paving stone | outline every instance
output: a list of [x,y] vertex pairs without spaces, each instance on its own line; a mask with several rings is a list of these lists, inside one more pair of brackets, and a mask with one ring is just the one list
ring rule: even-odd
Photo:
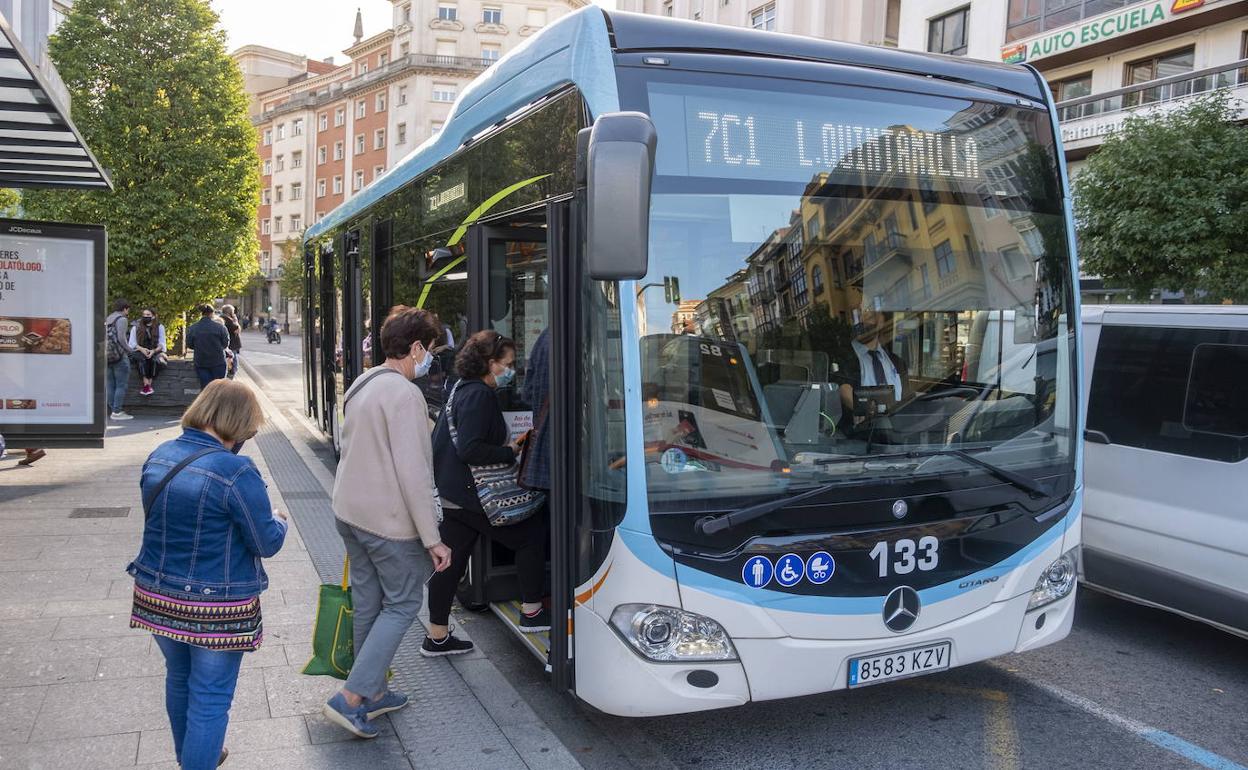
[[84,682],[91,681],[95,678],[100,658],[51,658],[44,654],[39,654],[20,661],[0,659],[0,688],[15,688],[71,682]]
[[409,770],[412,766],[404,752],[403,746],[394,737],[379,737],[371,740],[356,740],[340,743],[289,747],[259,751],[231,751],[228,763],[228,770],[343,770],[347,768],[370,768],[374,770]]
[[540,720],[520,695],[490,661],[486,659],[463,661],[453,661],[454,666],[474,692],[490,692],[492,696],[481,703],[497,725],[502,727],[526,724],[532,725],[541,724]]
[[15,743],[25,743],[29,738],[41,705],[45,698],[48,687],[25,687],[0,690],[0,745]]
[[56,640],[88,639],[131,636],[137,632],[129,626],[130,617],[129,606],[124,613],[118,612],[105,615],[82,616],[61,618],[52,636]]
[[[24,744],[0,746],[0,767],[13,770],[96,770],[108,767],[128,767],[134,764],[139,744],[139,732],[70,739],[45,740]],[[36,735],[36,739],[49,737]]]
[[[38,597],[45,600],[106,598],[108,587],[88,584],[89,570],[67,570],[65,571],[49,571],[6,573],[0,574],[0,604],[28,602],[31,597]],[[5,525],[4,532],[8,532],[9,526]]]
[[[307,729],[301,716],[278,719],[264,719],[248,721],[240,721],[232,719],[227,730],[226,745],[231,753],[231,766],[233,766],[233,757],[243,752],[265,750],[306,745],[310,743]],[[138,765],[166,761],[173,757],[173,741],[171,732],[167,727],[160,730],[144,731],[138,745]]]
[[[312,744],[320,744],[353,741],[358,740],[355,736],[341,727],[328,721],[322,714],[318,706],[317,712],[303,716]],[[379,737],[393,736],[397,733],[389,716],[373,721],[379,730]],[[326,700],[336,688],[331,684],[325,692]],[[326,682],[335,681],[328,678],[324,678]]]
[[7,604],[0,604],[0,621],[21,620],[38,618],[42,613],[47,603],[41,602],[31,602]]
[[49,687],[35,723],[35,732],[40,735],[68,738],[104,735],[166,728],[168,723],[164,705],[164,676],[154,676],[56,685]]
[[521,724],[519,725],[502,725],[501,730],[523,761],[531,768],[541,768],[541,770],[580,770],[581,765],[556,736],[544,725]]
[[301,665],[260,669],[255,673],[262,673],[272,716],[277,717],[311,714],[319,711],[324,703],[340,685],[339,681],[329,677],[307,676],[300,673]]
[[95,680],[105,680],[151,676],[165,676],[165,665],[163,656],[153,644],[151,648],[145,653],[134,655],[102,658],[95,673]]
[[43,603],[42,617],[68,618],[118,614],[123,614],[128,618],[132,604],[131,598],[128,596],[124,598],[84,600],[60,600]]
[[244,670],[287,666],[291,664],[287,658],[284,645],[276,643],[271,640],[266,639],[259,649],[244,655],[242,667]]

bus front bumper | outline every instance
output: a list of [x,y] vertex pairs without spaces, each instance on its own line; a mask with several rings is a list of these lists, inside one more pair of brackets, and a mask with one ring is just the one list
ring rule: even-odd
[[[752,700],[772,700],[846,689],[850,659],[950,641],[950,669],[1013,652],[1022,652],[1059,641],[1069,633],[1073,619],[1076,590],[1063,599],[1028,612],[1030,593],[996,603],[953,621],[918,632],[873,639],[841,640],[796,639],[791,637],[733,639],[740,661],[673,663],[657,663],[642,659],[598,616],[578,608],[576,623],[577,695],[601,711],[620,716],[653,716],[691,712],[741,705]],[[829,617],[829,626],[835,628],[835,617]]]

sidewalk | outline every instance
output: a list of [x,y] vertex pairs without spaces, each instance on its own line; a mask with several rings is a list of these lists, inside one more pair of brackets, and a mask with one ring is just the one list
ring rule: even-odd
[[[181,432],[174,417],[144,417],[109,427],[105,450],[55,450],[31,469],[15,466],[16,457],[0,462],[0,768],[176,768],[163,703],[163,660],[149,635],[128,628],[131,582],[123,568],[137,552],[143,526],[137,477],[143,460],[154,447]],[[362,742],[324,721],[318,710],[338,680],[299,674],[308,657],[317,585],[341,576],[341,544],[333,530],[323,466],[309,466],[283,432],[291,427],[280,414],[271,413],[271,424],[246,448],[269,483],[275,504],[292,512],[294,524],[282,553],[265,563],[272,585],[263,597],[266,638],[261,650],[246,656],[233,707],[227,746],[232,750],[226,768],[463,768],[571,768],[579,765],[488,660],[478,653],[455,660],[421,658],[416,651],[424,629],[413,628],[395,661],[396,686],[412,695],[413,705],[384,719],[380,738]]]

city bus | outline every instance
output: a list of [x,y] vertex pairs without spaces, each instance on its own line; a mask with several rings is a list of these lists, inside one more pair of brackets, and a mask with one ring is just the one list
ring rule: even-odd
[[[307,413],[335,440],[341,428],[343,391],[370,365],[386,309],[401,303],[437,312],[445,333],[435,371],[419,381],[437,418],[458,344],[473,331],[490,327],[516,340],[518,382],[497,392],[515,433],[525,430],[543,405],[524,402],[529,353],[543,333],[550,339],[550,607],[558,622],[542,637],[518,634],[549,667],[552,685],[607,713],[632,716],[676,714],[864,686],[943,670],[1053,643],[1067,635],[1073,619],[1082,503],[1079,309],[1069,190],[1051,94],[1034,69],[587,8],[560,19],[490,67],[461,94],[442,130],[304,236]],[[490,608],[514,626],[516,589],[510,553],[481,544],[459,597],[468,609]]]

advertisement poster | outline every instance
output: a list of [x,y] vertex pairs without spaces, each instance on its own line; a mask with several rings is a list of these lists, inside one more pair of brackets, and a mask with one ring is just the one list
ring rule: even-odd
[[102,438],[102,368],[104,235],[102,229],[44,223],[0,220],[0,433],[5,433],[10,446],[22,436],[40,436],[53,445],[78,445]]

